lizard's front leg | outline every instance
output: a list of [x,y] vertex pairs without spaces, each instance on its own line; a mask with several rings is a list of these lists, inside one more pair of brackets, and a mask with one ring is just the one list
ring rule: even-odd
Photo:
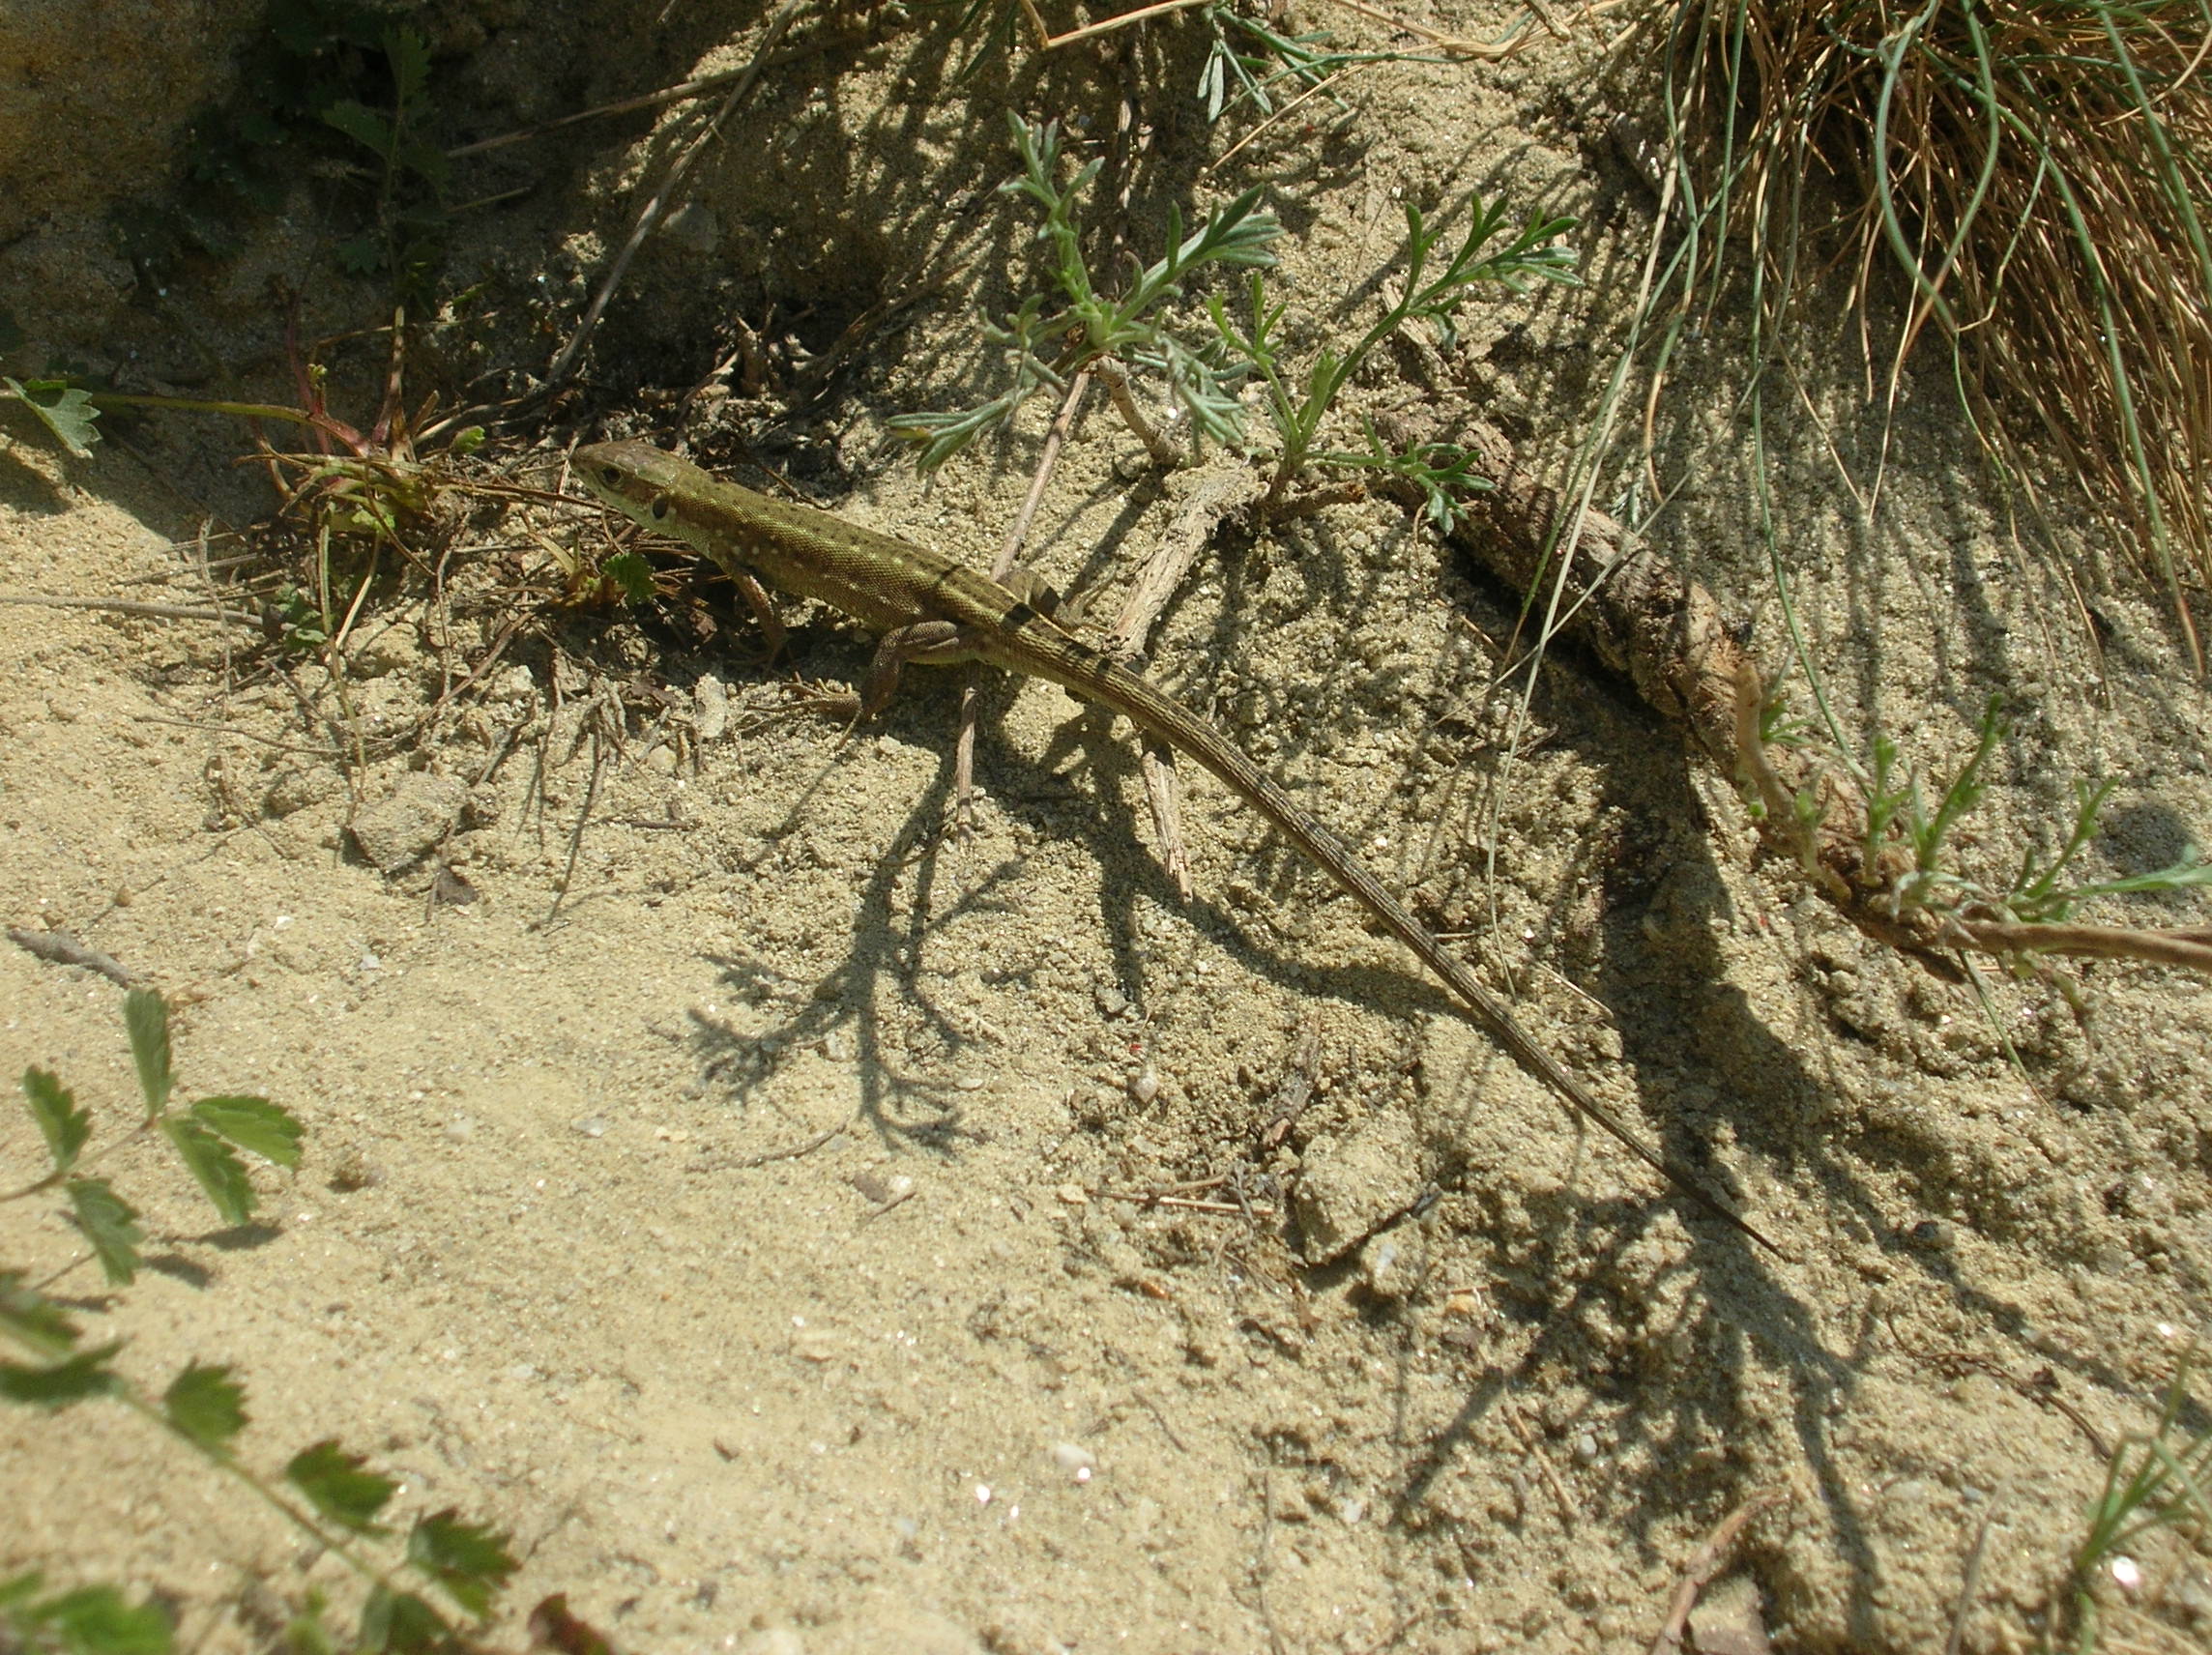
[[859,705],[861,716],[873,716],[889,705],[904,668],[907,664],[949,665],[976,658],[976,646],[970,629],[950,621],[927,621],[901,627],[883,635],[861,690]]
[[[930,620],[901,627],[883,635],[860,695],[861,715],[873,716],[889,704],[904,667],[909,664],[950,665],[985,658],[979,629],[942,620]],[[1004,584],[1020,602],[1050,619],[1061,607],[1059,595],[1049,584],[1026,570],[1019,570]]]

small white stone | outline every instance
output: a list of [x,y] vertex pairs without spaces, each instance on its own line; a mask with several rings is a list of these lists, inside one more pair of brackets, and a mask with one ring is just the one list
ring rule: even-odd
[[1077,1443],[1062,1441],[1053,1445],[1051,1456],[1057,1466],[1078,1481],[1087,1481],[1095,1466],[1095,1460],[1091,1451]]

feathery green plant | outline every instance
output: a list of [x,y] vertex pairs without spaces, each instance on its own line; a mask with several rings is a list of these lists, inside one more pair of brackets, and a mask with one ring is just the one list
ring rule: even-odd
[[[114,1366],[121,1343],[87,1344],[77,1323],[15,1271],[0,1271],[0,1340],[29,1359],[0,1359],[0,1400],[54,1412],[101,1399],[118,1405],[190,1450],[354,1571],[367,1587],[356,1634],[339,1640],[323,1625],[324,1601],[311,1594],[288,1637],[294,1649],[326,1655],[343,1650],[419,1655],[463,1649],[454,1615],[479,1625],[488,1618],[496,1596],[519,1565],[504,1534],[464,1519],[452,1508],[416,1518],[401,1536],[382,1519],[400,1486],[331,1438],[294,1454],[274,1477],[242,1459],[237,1443],[250,1418],[246,1391],[229,1365],[189,1363],[156,1397]],[[93,1585],[41,1599],[42,1574],[30,1572],[0,1581],[0,1625],[26,1648],[65,1655],[169,1655],[174,1630],[166,1613],[151,1602],[131,1607],[112,1585]],[[434,1587],[452,1608],[442,1609],[415,1587]]]
[[1162,445],[1126,392],[1128,367],[1151,368],[1165,376],[1171,395],[1204,436],[1230,443],[1241,437],[1241,410],[1206,359],[1172,335],[1158,312],[1180,296],[1183,283],[1208,265],[1263,266],[1275,262],[1267,247],[1281,233],[1257,186],[1211,213],[1201,227],[1185,235],[1179,212],[1171,210],[1167,251],[1117,297],[1101,292],[1084,254],[1078,209],[1101,163],[1092,160],[1064,187],[1059,182],[1060,131],[1057,122],[1034,126],[1010,113],[1009,125],[1024,175],[1001,187],[1004,193],[1027,196],[1045,210],[1036,238],[1046,246],[1045,272],[1059,301],[1037,292],[986,334],[1012,359],[1012,385],[998,396],[965,411],[900,415],[891,429],[917,444],[917,465],[933,471],[987,430],[1004,426],[1032,396],[1086,369],[1098,372],[1115,391],[1116,408],[1157,454]]
[[129,1285],[141,1263],[137,1211],[117,1194],[108,1180],[81,1170],[124,1144],[154,1133],[165,1139],[227,1225],[247,1224],[259,1202],[238,1151],[243,1149],[285,1168],[297,1167],[304,1128],[288,1111],[261,1096],[220,1095],[180,1106],[176,1098],[166,1003],[155,991],[134,989],[126,997],[125,1018],[145,1110],[135,1127],[86,1157],[93,1118],[54,1072],[35,1066],[26,1069],[21,1082],[27,1109],[44,1140],[51,1167],[44,1176],[0,1198],[16,1201],[59,1187],[69,1205],[69,1219],[86,1239],[110,1284]]
[[229,257],[243,245],[242,220],[281,211],[303,179],[319,181],[349,233],[332,248],[338,266],[354,275],[385,276],[401,302],[420,302],[444,257],[446,156],[423,132],[431,64],[425,40],[386,6],[360,0],[272,0],[260,31],[241,50],[235,87],[227,100],[195,115],[186,146],[187,189],[168,191],[169,200],[128,203],[114,215],[123,247],[149,288],[160,288],[190,249]]
[[2136,1547],[2164,1531],[2190,1537],[2201,1548],[2212,1539],[2212,1430],[2187,1434],[2183,1422],[2192,1406],[2187,1380],[2197,1353],[2194,1344],[2182,1356],[2152,1432],[2126,1434],[2113,1448],[2100,1494],[2089,1507],[2086,1532],[2072,1557],[2068,1574],[2069,1607],[2077,1655],[2093,1655],[2104,1619],[2098,1597],[2099,1581],[2124,1562],[2140,1569],[2123,1549]]
[[[1432,273],[1431,258],[1447,232],[1441,221],[1433,223],[1412,204],[1405,206],[1408,233],[1401,297],[1350,349],[1322,348],[1299,383],[1288,370],[1278,331],[1288,301],[1270,305],[1257,273],[1250,279],[1248,302],[1252,319],[1249,334],[1237,329],[1217,298],[1208,305],[1219,341],[1228,357],[1250,363],[1266,389],[1268,409],[1282,446],[1263,507],[1273,505],[1312,457],[1324,420],[1335,398],[1374,349],[1409,324],[1431,321],[1448,335],[1457,309],[1487,282],[1523,295],[1539,279],[1572,285],[1574,253],[1557,239],[1575,225],[1571,218],[1532,216],[1499,247],[1484,250],[1506,225],[1507,209],[1500,198],[1486,207],[1478,197],[1470,200],[1468,225],[1457,251]],[[1326,456],[1332,464],[1418,470],[1429,479],[1438,476],[1437,455],[1390,456],[1377,445],[1368,456]],[[1445,455],[1443,477],[1459,469],[1458,462]],[[1438,493],[1430,488],[1433,514]]]
[[[1064,187],[1059,183],[1059,131],[1009,118],[1024,175],[1001,188],[1042,206],[1046,268],[1060,303],[1036,293],[986,334],[1012,358],[1012,385],[991,400],[958,412],[904,414],[891,428],[917,445],[917,463],[925,472],[941,465],[988,429],[1001,426],[1034,394],[1087,369],[1105,380],[1124,420],[1163,463],[1179,457],[1139,414],[1127,390],[1130,365],[1156,371],[1201,439],[1237,450],[1248,446],[1247,416],[1236,388],[1257,376],[1280,449],[1262,510],[1271,508],[1310,464],[1391,473],[1421,488],[1431,518],[1448,528],[1459,493],[1484,485],[1466,450],[1441,443],[1394,453],[1368,427],[1366,451],[1319,451],[1316,447],[1336,397],[1377,347],[1408,325],[1431,322],[1448,337],[1457,310],[1486,284],[1523,295],[1538,281],[1575,282],[1573,251],[1558,241],[1575,221],[1537,214],[1511,231],[1504,203],[1473,200],[1457,249],[1437,261],[1448,229],[1410,205],[1402,296],[1347,350],[1324,347],[1300,376],[1289,364],[1283,326],[1288,301],[1269,303],[1263,272],[1276,261],[1267,247],[1281,233],[1254,189],[1214,212],[1200,230],[1184,237],[1179,216],[1171,216],[1169,254],[1146,269],[1119,298],[1101,294],[1084,257],[1079,208],[1099,164],[1091,161]],[[1218,296],[1207,301],[1212,335],[1194,347],[1177,336],[1160,315],[1191,275],[1209,263],[1249,267],[1250,329],[1238,328]]]
[[1356,65],[1385,62],[1451,62],[1440,55],[1390,51],[1354,52],[1333,48],[1333,35],[1326,30],[1285,35],[1261,17],[1243,15],[1227,4],[1205,6],[1199,15],[1211,32],[1211,44],[1197,87],[1209,124],[1247,102],[1264,118],[1277,112],[1271,92],[1287,86],[1300,93],[1321,91],[1333,76]]
[[[2077,779],[2074,808],[2066,835],[2047,861],[2031,847],[2009,881],[2000,886],[1969,874],[1954,854],[1956,831],[1986,798],[1988,764],[2007,736],[2000,697],[1991,696],[1978,724],[1975,747],[1931,803],[1918,771],[1902,766],[1899,743],[1877,732],[1863,765],[1839,745],[1817,740],[1802,721],[1787,719],[1778,694],[1761,711],[1761,740],[1812,752],[1849,778],[1847,787],[1835,787],[1830,776],[1817,773],[1790,798],[1801,855],[1813,857],[1819,828],[1838,797],[1862,814],[1854,827],[1862,867],[1884,873],[1891,917],[1917,910],[1942,917],[1968,915],[2025,925],[2065,923],[2082,904],[2105,896],[2171,893],[2212,886],[2212,863],[2194,851],[2171,866],[2111,880],[2066,883],[2064,876],[2096,834],[2101,811],[2118,783]],[[1748,808],[1758,817],[1766,808],[1755,794],[1747,794]]]
[[[341,1637],[325,1626],[326,1602],[310,1592],[286,1639],[300,1655],[463,1655],[466,1624],[481,1625],[518,1564],[504,1535],[448,1509],[417,1518],[401,1533],[384,1520],[399,1485],[329,1438],[293,1455],[274,1476],[247,1462],[238,1443],[249,1420],[246,1390],[228,1365],[189,1362],[157,1396],[115,1366],[123,1342],[88,1340],[78,1323],[17,1269],[0,1269],[0,1401],[56,1413],[94,1401],[120,1406],[192,1452],[353,1570],[365,1588],[357,1631]],[[3,1199],[22,1199],[58,1186],[112,1286],[129,1286],[141,1263],[138,1214],[102,1179],[81,1170],[116,1146],[155,1132],[166,1139],[227,1224],[245,1224],[257,1205],[240,1149],[296,1167],[304,1129],[289,1112],[262,1097],[223,1096],[178,1102],[166,1005],[157,993],[133,989],[126,1000],[125,1016],[144,1112],[135,1128],[87,1156],[92,1118],[53,1072],[33,1066],[22,1078],[26,1105],[48,1151],[49,1173]],[[48,1592],[41,1571],[0,1578],[0,1647],[44,1655],[171,1655],[175,1630],[167,1611],[151,1599],[132,1604],[111,1583]]]

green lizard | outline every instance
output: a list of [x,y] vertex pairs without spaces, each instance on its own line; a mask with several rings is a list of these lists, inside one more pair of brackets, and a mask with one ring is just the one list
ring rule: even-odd
[[648,529],[684,540],[742,581],[755,574],[789,594],[822,600],[884,636],[860,704],[870,713],[888,703],[903,664],[980,661],[1053,682],[1114,711],[1206,768],[1265,817],[1415,954],[1475,1012],[1520,1064],[1703,1206],[1772,1251],[1771,1245],[1674,1159],[1644,1142],[1523,1031],[1506,1006],[1385,888],[1373,873],[1223,734],[1149,682],[1058,625],[1037,593],[1020,593],[936,551],[732,484],[646,443],[627,441],[583,447],[574,455],[575,474],[600,501]]

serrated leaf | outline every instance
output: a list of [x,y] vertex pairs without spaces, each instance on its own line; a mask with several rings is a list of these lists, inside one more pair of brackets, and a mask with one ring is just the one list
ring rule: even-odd
[[363,1609],[359,1646],[364,1655],[422,1655],[453,1647],[453,1631],[433,1606],[414,1593],[396,1592],[379,1583],[370,1593]]
[[383,37],[383,46],[390,63],[398,103],[403,106],[417,102],[425,88],[430,65],[430,53],[424,38],[413,29],[401,27],[387,30]]
[[92,459],[93,445],[101,439],[94,423],[100,415],[89,394],[61,381],[38,380],[23,382],[0,375],[0,383],[9,397],[20,402],[35,415],[75,458]]
[[154,1601],[131,1606],[114,1585],[92,1585],[66,1592],[18,1611],[19,1617],[43,1634],[36,1641],[44,1647],[56,1647],[70,1655],[168,1655],[173,1643],[173,1628],[166,1612]]
[[601,566],[602,572],[621,592],[626,601],[634,604],[646,603],[653,595],[651,566],[642,556],[633,552],[621,552],[608,557]]
[[246,1223],[258,1204],[243,1164],[232,1149],[190,1116],[164,1117],[160,1126],[225,1223],[235,1226]]
[[126,997],[125,1018],[149,1119],[161,1112],[174,1087],[171,1048],[166,1004],[158,992],[133,988]]
[[138,1242],[144,1237],[134,1222],[136,1211],[113,1192],[108,1182],[102,1178],[80,1177],[69,1179],[66,1188],[73,1221],[92,1247],[110,1285],[127,1286],[132,1282],[139,1263]]
[[61,1362],[37,1367],[0,1361],[0,1399],[55,1410],[85,1399],[109,1394],[118,1384],[118,1377],[104,1365],[120,1348],[119,1342],[82,1351]]
[[461,1521],[455,1507],[419,1520],[408,1536],[407,1559],[436,1581],[468,1613],[480,1620],[487,1616],[493,1597],[519,1566],[507,1545],[508,1537],[485,1525]]
[[221,1451],[248,1421],[243,1387],[229,1377],[232,1371],[228,1365],[202,1366],[194,1361],[172,1381],[164,1395],[164,1408],[169,1424],[200,1447],[210,1451]]
[[62,1356],[73,1348],[78,1331],[60,1307],[24,1284],[20,1271],[0,1271],[0,1332],[14,1339],[18,1345],[43,1357]]
[[66,1173],[73,1165],[90,1132],[90,1115],[76,1106],[73,1094],[52,1072],[33,1066],[25,1070],[21,1083],[28,1108],[45,1139],[56,1174]]
[[191,1106],[191,1115],[205,1126],[236,1146],[288,1169],[298,1167],[305,1127],[288,1111],[264,1098],[249,1096],[224,1096],[200,1100]]
[[393,1480],[363,1468],[365,1461],[343,1450],[335,1439],[325,1439],[295,1456],[285,1468],[285,1477],[305,1495],[321,1515],[352,1532],[373,1536],[389,1532],[374,1520],[397,1489]]
[[321,111],[323,121],[376,154],[381,159],[389,158],[393,150],[393,134],[391,124],[382,116],[356,101],[343,99]]
[[376,235],[363,235],[339,243],[334,250],[336,259],[342,269],[354,276],[371,276],[381,269],[384,261],[384,244]]

